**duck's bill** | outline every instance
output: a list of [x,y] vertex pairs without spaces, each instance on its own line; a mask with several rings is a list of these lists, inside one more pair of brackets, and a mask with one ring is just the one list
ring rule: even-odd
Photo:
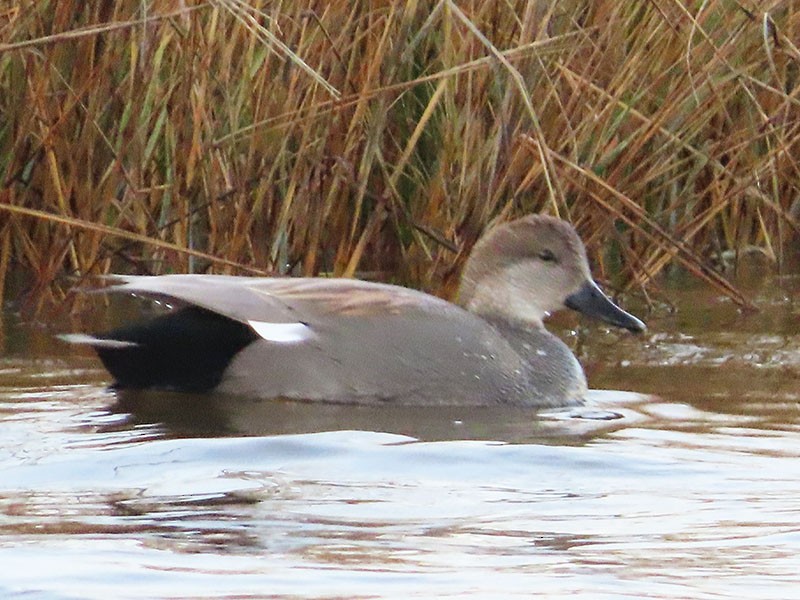
[[626,329],[632,332],[643,332],[647,327],[641,320],[620,308],[606,296],[594,281],[587,281],[578,291],[567,297],[565,303],[567,307],[615,326]]

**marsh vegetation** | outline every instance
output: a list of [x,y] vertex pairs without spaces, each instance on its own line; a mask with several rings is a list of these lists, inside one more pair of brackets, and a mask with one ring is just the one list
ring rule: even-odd
[[39,306],[59,300],[78,278],[113,271],[148,273],[199,271],[378,277],[448,295],[465,255],[484,228],[495,220],[530,211],[558,214],[574,222],[585,239],[598,276],[623,290],[650,291],[668,265],[681,265],[743,305],[749,301],[728,283],[721,266],[743,251],[754,251],[777,263],[797,232],[800,117],[800,5],[796,2],[550,2],[539,0],[504,2],[341,2],[184,1],[48,2],[13,0],[0,9],[0,292],[12,273],[22,273],[22,284]]

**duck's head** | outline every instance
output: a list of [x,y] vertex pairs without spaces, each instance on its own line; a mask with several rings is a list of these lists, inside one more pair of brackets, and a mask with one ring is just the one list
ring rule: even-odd
[[618,307],[602,292],[591,276],[584,246],[573,227],[565,221],[545,215],[531,215],[494,227],[476,243],[463,271],[458,300],[466,309],[483,316],[514,321],[540,323],[547,314],[565,308],[570,308],[615,326],[638,332],[644,331],[645,323]]

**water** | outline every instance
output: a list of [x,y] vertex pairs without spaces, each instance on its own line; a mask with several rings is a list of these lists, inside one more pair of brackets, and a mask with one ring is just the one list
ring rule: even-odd
[[7,314],[0,375],[0,593],[2,598],[529,598],[800,598],[800,459],[800,343],[797,338],[796,280],[784,277],[752,290],[763,312],[747,316],[703,288],[677,293],[679,313],[657,312],[643,338],[592,329],[591,338],[571,335],[594,388],[588,408],[537,416],[525,410],[425,409],[340,407],[161,394],[116,395],[105,388],[106,375],[90,355],[74,354],[50,337],[55,329],[20,323]]

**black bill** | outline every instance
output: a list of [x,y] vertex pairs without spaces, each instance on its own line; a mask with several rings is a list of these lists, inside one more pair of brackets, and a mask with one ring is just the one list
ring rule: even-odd
[[607,297],[594,281],[587,281],[578,291],[567,297],[565,303],[567,307],[615,326],[623,328],[636,333],[644,331],[647,327],[641,320],[620,308]]

